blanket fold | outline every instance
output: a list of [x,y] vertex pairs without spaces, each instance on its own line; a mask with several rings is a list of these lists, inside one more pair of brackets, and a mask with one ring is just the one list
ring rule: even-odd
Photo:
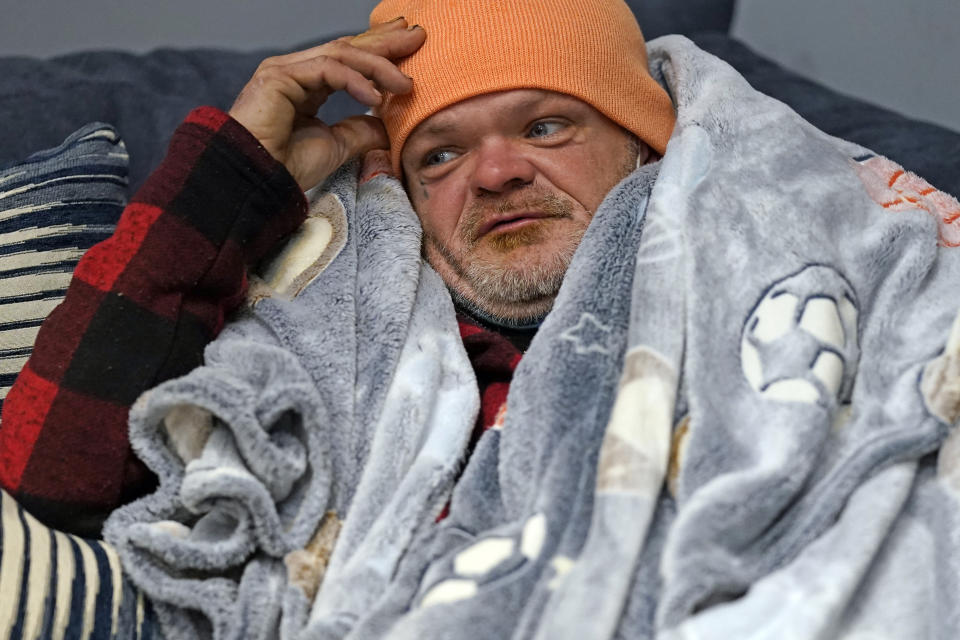
[[[663,160],[640,168],[609,193],[580,244],[555,304],[513,375],[503,427],[486,430],[464,467],[463,458],[478,407],[477,386],[457,331],[452,302],[438,276],[420,260],[420,228],[398,181],[382,175],[358,185],[355,166],[340,170],[317,197],[338,202],[349,233],[338,255],[295,299],[265,298],[207,349],[205,367],[146,393],[132,412],[131,440],[161,481],[158,492],[116,512],[105,529],[132,580],[151,597],[168,638],[582,638],[952,638],[960,636],[960,441],[953,428],[960,414],[960,251],[960,203],[868,150],[818,132],[786,106],[753,90],[732,68],[677,35],[649,42],[650,70],[673,98],[679,118]],[[449,499],[449,516],[434,522]]]

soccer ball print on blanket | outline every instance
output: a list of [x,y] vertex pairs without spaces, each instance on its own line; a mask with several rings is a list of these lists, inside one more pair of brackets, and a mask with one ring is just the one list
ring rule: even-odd
[[773,400],[826,404],[849,396],[859,356],[857,329],[858,313],[855,295],[848,283],[835,269],[817,264],[781,280],[770,287],[749,316],[741,339],[741,360],[744,374],[754,390]]

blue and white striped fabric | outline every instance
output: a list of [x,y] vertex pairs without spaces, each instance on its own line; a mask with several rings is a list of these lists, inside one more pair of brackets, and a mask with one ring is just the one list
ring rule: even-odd
[[0,491],[0,640],[111,640],[116,638],[150,640],[161,637],[150,603],[122,577],[119,560],[114,550],[105,543],[83,539],[47,528],[27,513],[7,493]]
[[92,122],[71,135],[58,147],[33,154],[23,162],[0,170],[0,409],[10,387],[29,356],[40,325],[49,313],[63,298],[73,270],[82,254],[93,245],[109,236],[126,203],[128,155],[118,133],[108,125]]

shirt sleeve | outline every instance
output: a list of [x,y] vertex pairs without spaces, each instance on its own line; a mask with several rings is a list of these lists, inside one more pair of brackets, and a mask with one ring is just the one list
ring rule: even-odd
[[0,431],[0,485],[47,525],[86,535],[98,534],[103,520],[114,508],[150,490],[155,481],[131,451],[127,431],[128,409],[141,393],[163,381],[184,374],[202,362],[203,347],[219,333],[226,316],[242,302],[247,284],[247,268],[257,263],[306,218],[306,198],[292,176],[241,125],[220,110],[205,106],[191,112],[173,135],[166,157],[125,209],[112,236],[89,250],[79,262],[63,302],[52,312],[41,327],[32,354],[4,402]]

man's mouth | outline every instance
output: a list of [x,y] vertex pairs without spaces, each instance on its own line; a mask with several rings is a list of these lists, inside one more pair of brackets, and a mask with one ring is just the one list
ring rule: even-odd
[[537,211],[528,211],[524,212],[518,212],[492,217],[484,222],[477,231],[476,238],[478,239],[490,233],[498,234],[496,233],[508,232],[522,228],[539,220],[555,216],[547,212]]

